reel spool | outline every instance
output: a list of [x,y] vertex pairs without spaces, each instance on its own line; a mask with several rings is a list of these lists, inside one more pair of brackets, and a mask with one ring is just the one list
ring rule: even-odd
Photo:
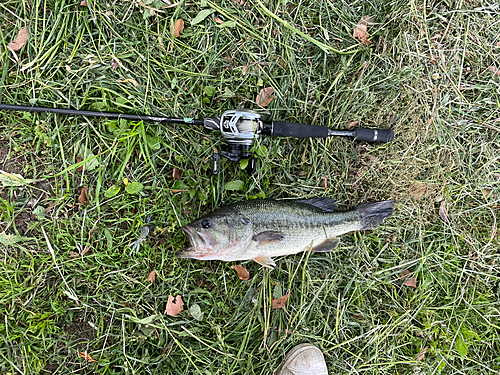
[[[256,164],[255,160],[249,151],[257,138],[258,140],[263,129],[263,123],[260,114],[254,111],[245,109],[237,109],[225,111],[220,118],[219,129],[223,136],[229,146],[229,151],[221,151],[220,155],[229,160],[234,162],[238,162],[242,159],[250,159],[247,168],[247,172],[251,174],[256,171]],[[214,162],[213,173],[218,174],[218,167],[219,153],[213,153]]]

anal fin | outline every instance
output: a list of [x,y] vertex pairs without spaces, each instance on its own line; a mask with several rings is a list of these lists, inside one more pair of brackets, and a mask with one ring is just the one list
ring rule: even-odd
[[340,242],[340,238],[336,237],[332,238],[328,238],[323,242],[315,246],[310,250],[313,252],[328,252],[334,249],[338,246]]
[[256,262],[265,267],[273,269],[275,265],[276,265],[274,261],[271,257],[262,255],[261,255],[254,258],[252,259]]

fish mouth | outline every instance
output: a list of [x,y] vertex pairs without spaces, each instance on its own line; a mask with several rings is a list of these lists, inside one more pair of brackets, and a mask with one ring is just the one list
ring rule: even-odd
[[205,256],[212,252],[214,243],[215,242],[213,237],[210,233],[205,231],[200,233],[190,226],[188,225],[181,228],[181,229],[187,237],[190,243],[191,247],[185,250],[176,253],[177,258],[197,258]]

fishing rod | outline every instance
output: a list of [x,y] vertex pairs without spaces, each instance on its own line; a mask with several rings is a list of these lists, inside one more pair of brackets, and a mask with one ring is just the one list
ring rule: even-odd
[[29,106],[0,104],[0,110],[49,113],[68,115],[75,115],[87,117],[97,117],[109,119],[156,122],[161,123],[186,124],[201,126],[210,131],[220,131],[229,147],[228,151],[223,150],[219,152],[213,151],[213,174],[219,174],[219,154],[230,161],[237,162],[243,159],[248,159],[247,172],[251,174],[256,171],[256,162],[251,152],[251,148],[261,135],[268,135],[280,137],[309,138],[328,138],[333,136],[350,137],[359,141],[387,143],[393,140],[394,134],[391,129],[376,129],[356,128],[352,130],[335,130],[322,126],[279,121],[263,122],[261,114],[252,110],[244,109],[238,109],[225,111],[220,118],[214,117],[203,119],[177,118],[139,114],[128,114],[108,112]]

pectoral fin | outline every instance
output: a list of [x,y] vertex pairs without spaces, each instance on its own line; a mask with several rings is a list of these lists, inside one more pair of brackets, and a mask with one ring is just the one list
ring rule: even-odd
[[333,237],[335,238],[331,238],[327,239],[323,242],[315,246],[310,250],[313,252],[328,252],[334,249],[339,245],[340,241],[341,240],[337,237]]
[[285,236],[283,232],[275,231],[264,231],[253,236],[252,240],[253,240],[257,242],[257,246],[260,246],[278,242],[284,239]]
[[263,256],[258,256],[255,258],[253,258],[254,261],[265,267],[272,268],[270,269],[274,268],[275,264],[274,260],[270,257],[261,255]]

